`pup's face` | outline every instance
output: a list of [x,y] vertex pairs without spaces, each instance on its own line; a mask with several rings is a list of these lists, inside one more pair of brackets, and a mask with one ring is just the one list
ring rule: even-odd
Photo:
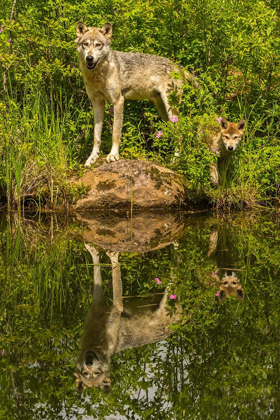
[[93,71],[98,65],[107,55],[109,52],[110,46],[110,42],[112,35],[112,27],[108,22],[101,28],[96,28],[94,27],[88,28],[80,21],[77,26],[76,31],[77,37],[75,41],[77,44],[77,50],[80,57],[85,66],[88,70]]
[[100,360],[94,351],[89,350],[85,354],[77,363],[75,375],[76,379],[76,391],[80,394],[87,388],[97,387],[102,388],[103,392],[108,393],[111,389],[111,382],[109,376],[109,368],[108,363]]
[[244,292],[237,275],[236,272],[232,271],[225,271],[225,272],[222,277],[220,286],[219,291],[219,299],[223,302],[227,296],[236,296],[239,301],[240,299],[240,301],[244,299]]
[[236,149],[241,139],[245,129],[246,124],[245,120],[241,120],[237,123],[232,123],[227,121],[226,119],[222,118],[221,121],[220,126],[222,137],[223,142],[225,147],[228,152],[234,152]]

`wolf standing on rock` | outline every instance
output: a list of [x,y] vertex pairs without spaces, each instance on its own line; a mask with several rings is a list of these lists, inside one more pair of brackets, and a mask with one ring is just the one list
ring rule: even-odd
[[[168,99],[170,94],[175,92],[179,103],[181,98],[183,85],[188,78],[197,88],[197,82],[193,76],[183,71],[180,67],[173,64],[166,58],[151,55],[136,53],[128,53],[111,50],[110,45],[112,34],[112,27],[110,23],[106,23],[102,28],[92,27],[87,28],[84,23],[79,22],[76,29],[77,37],[76,41],[79,60],[87,92],[93,106],[94,116],[94,144],[92,152],[84,165],[88,167],[95,163],[98,158],[100,149],[102,128],[104,116],[105,99],[114,105],[114,120],[113,125],[112,148],[107,158],[108,162],[119,160],[119,150],[122,128],[124,103],[125,99],[139,100],[148,99],[154,103],[161,117],[166,120],[178,115],[178,110],[169,105]],[[172,79],[171,73],[175,71],[180,71],[183,76],[179,79]]]

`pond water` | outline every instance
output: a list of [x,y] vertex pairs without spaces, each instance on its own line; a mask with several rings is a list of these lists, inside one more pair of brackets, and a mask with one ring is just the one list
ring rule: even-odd
[[19,218],[16,214],[0,216],[0,419],[259,419],[280,419],[280,271],[279,262],[280,254],[279,213],[258,213],[225,215],[172,213],[168,214],[158,212],[132,215],[102,214],[80,215],[76,218],[59,214],[29,215]]

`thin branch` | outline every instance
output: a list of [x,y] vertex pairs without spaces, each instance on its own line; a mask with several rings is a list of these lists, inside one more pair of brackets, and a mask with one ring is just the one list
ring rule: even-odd
[[14,13],[17,0],[14,0],[11,12],[10,21],[11,22],[12,22]]

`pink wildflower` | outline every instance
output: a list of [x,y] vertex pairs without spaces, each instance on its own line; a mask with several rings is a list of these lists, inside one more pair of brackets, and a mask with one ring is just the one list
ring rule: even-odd
[[175,123],[178,122],[178,117],[176,116],[172,116],[174,117],[170,117],[171,122]]
[[220,155],[220,153],[216,147],[215,152],[215,154]]
[[177,296],[176,294],[171,294],[169,297],[169,299],[174,300],[178,297]]
[[109,110],[109,112],[110,116],[114,116],[114,107],[110,107]]
[[216,294],[216,296],[219,296],[219,292],[220,294],[219,290]]
[[221,123],[222,118],[220,117],[221,118],[216,118],[217,121],[220,125]]
[[213,273],[213,275],[217,275],[218,271],[219,270],[215,270]]
[[1,34],[4,30],[4,25],[1,25],[0,32]]
[[156,135],[157,138],[159,138],[164,134],[160,131],[158,131],[158,133]]
[[155,280],[157,284],[161,284],[162,282],[159,278],[155,278]]

